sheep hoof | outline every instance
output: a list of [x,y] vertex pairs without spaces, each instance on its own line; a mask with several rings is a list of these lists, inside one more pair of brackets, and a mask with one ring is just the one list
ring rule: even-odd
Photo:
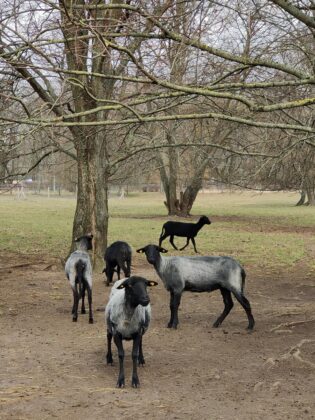
[[138,377],[132,377],[132,387],[134,388],[138,388],[140,387],[140,383]]
[[139,357],[138,362],[139,367],[140,365],[144,366],[145,365],[145,361],[144,358],[140,358]]
[[89,324],[93,324],[94,322],[93,318],[90,318],[89,320]]
[[86,312],[85,308],[84,310],[83,308],[81,311],[81,314],[85,314]]
[[219,327],[221,323],[217,321],[215,323],[214,321],[213,328],[218,328]]
[[77,322],[77,317],[73,317],[72,321],[73,319],[73,322]]
[[125,386],[125,379],[123,378],[119,379],[118,379],[116,387],[119,388],[124,388]]

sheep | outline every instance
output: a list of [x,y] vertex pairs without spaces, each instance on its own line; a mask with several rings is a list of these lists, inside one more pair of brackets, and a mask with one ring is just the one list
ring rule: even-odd
[[124,352],[122,340],[133,340],[132,355],[133,366],[132,379],[132,387],[136,388],[140,386],[137,370],[137,362],[143,366],[145,363],[142,346],[142,337],[149,326],[151,315],[150,299],[147,293],[147,286],[156,286],[158,283],[154,281],[150,281],[144,278],[136,276],[132,276],[128,278],[116,281],[112,287],[108,303],[105,312],[105,317],[107,325],[107,364],[112,364],[113,362],[111,347],[111,340],[113,338],[118,350],[119,362],[119,374],[117,382],[117,388],[125,387],[124,362]]
[[183,291],[200,292],[209,292],[220,289],[224,303],[224,309],[222,313],[214,323],[212,327],[219,327],[231,310],[233,306],[232,293],[245,310],[248,318],[248,330],[253,330],[255,322],[251,310],[250,304],[244,295],[244,286],[246,274],[244,269],[237,261],[230,257],[224,256],[202,256],[194,257],[182,256],[164,257],[159,253],[166,253],[167,249],[151,244],[137,250],[138,253],[145,253],[148,262],[153,265],[158,275],[163,282],[165,287],[170,293],[170,304],[171,316],[167,327],[176,329],[178,324],[178,311]]
[[[77,250],[72,253],[67,260],[65,266],[65,272],[73,292],[73,306],[72,310],[73,318],[73,322],[77,322],[78,314],[78,307],[79,299],[82,298],[81,314],[85,314],[85,308],[84,302],[85,294],[85,290],[87,290],[89,306],[89,323],[93,324],[92,301],[92,268],[88,251],[92,249],[92,244],[93,234],[88,234],[75,239],[77,246]],[[79,293],[77,289],[77,284],[79,287]]]
[[184,247],[180,248],[180,250],[185,249],[188,245],[190,240],[192,241],[194,248],[195,252],[198,253],[195,242],[195,238],[201,228],[206,224],[211,224],[211,222],[207,216],[201,216],[197,223],[187,223],[171,221],[166,222],[163,226],[161,234],[159,240],[159,247],[161,247],[163,240],[170,236],[170,242],[174,249],[179,250],[174,243],[174,236],[186,237],[187,241]]
[[106,275],[106,283],[107,287],[112,281],[114,272],[117,271],[118,279],[120,279],[120,269],[122,269],[124,273],[125,277],[129,277],[131,273],[131,265],[132,251],[130,246],[126,242],[120,241],[116,241],[107,248],[105,252],[104,259],[106,266],[103,271]]

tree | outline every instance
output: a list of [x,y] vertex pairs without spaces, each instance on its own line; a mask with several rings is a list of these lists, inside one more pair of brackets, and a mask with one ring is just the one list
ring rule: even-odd
[[[177,0],[153,1],[105,1],[101,3],[87,0],[35,0],[31,3],[21,0],[13,6],[8,1],[3,7],[0,32],[1,39],[0,58],[3,69],[14,77],[14,94],[10,99],[16,102],[18,110],[9,114],[1,112],[2,127],[28,126],[30,131],[52,127],[67,130],[75,148],[78,170],[78,197],[73,229],[73,237],[91,230],[95,233],[95,257],[101,257],[106,246],[108,221],[107,190],[111,171],[129,156],[148,150],[202,147],[206,150],[224,150],[246,156],[262,154],[260,145],[249,147],[242,142],[243,147],[230,135],[228,145],[221,133],[242,125],[248,127],[314,134],[312,121],[301,124],[294,119],[294,110],[315,104],[312,89],[315,82],[314,71],[305,66],[305,60],[311,59],[296,40],[302,35],[314,44],[314,21],[311,4],[300,10],[297,1],[289,11],[287,2],[240,2],[236,0],[226,3],[199,1],[190,3],[188,8],[192,32],[187,33],[187,19],[182,19],[186,4]],[[147,142],[142,138],[131,138],[122,150],[121,143],[112,138],[110,128],[125,127],[126,131],[149,124],[188,121],[211,120],[213,137],[201,140],[197,136],[184,144],[168,130],[161,138],[161,144]],[[199,165],[190,188],[182,197],[186,213],[190,211],[191,205],[203,174]],[[171,74],[167,71],[162,59],[166,52],[165,43],[170,45]],[[25,101],[28,96],[35,96],[42,104],[34,109],[27,109]],[[180,71],[184,60],[198,70],[194,79],[188,71]]]

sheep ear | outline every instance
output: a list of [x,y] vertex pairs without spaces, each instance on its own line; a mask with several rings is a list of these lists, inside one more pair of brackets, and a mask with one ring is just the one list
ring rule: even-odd
[[136,252],[139,253],[144,253],[144,251],[145,253],[144,248],[139,248],[141,249],[137,249]]
[[159,247],[159,252],[163,253],[167,253],[169,251],[161,247]]
[[159,285],[158,284],[158,282],[154,281],[147,281],[147,285],[151,287]]

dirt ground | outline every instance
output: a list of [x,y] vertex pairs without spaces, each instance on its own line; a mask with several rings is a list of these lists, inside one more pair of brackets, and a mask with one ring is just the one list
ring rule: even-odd
[[[284,270],[259,270],[254,267],[247,267],[246,294],[251,303],[256,322],[256,329],[251,335],[246,332],[247,320],[244,312],[237,302],[220,329],[213,329],[211,325],[223,308],[220,293],[184,294],[179,314],[180,326],[176,331],[165,328],[169,315],[169,297],[162,284],[150,290],[153,321],[144,339],[145,366],[139,369],[140,389],[131,389],[131,343],[125,343],[126,357],[126,389],[115,389],[118,372],[117,352],[114,348],[114,366],[105,365],[105,337],[104,308],[110,289],[105,287],[101,274],[95,273],[93,291],[95,324],[88,324],[88,315],[80,315],[77,323],[72,322],[71,314],[72,294],[58,261],[13,254],[0,253],[0,326],[1,330],[0,353],[0,419],[24,419],[151,419],[315,419],[315,279],[302,264],[289,273]],[[157,280],[154,270],[145,262],[144,257],[137,255],[133,272]]]

